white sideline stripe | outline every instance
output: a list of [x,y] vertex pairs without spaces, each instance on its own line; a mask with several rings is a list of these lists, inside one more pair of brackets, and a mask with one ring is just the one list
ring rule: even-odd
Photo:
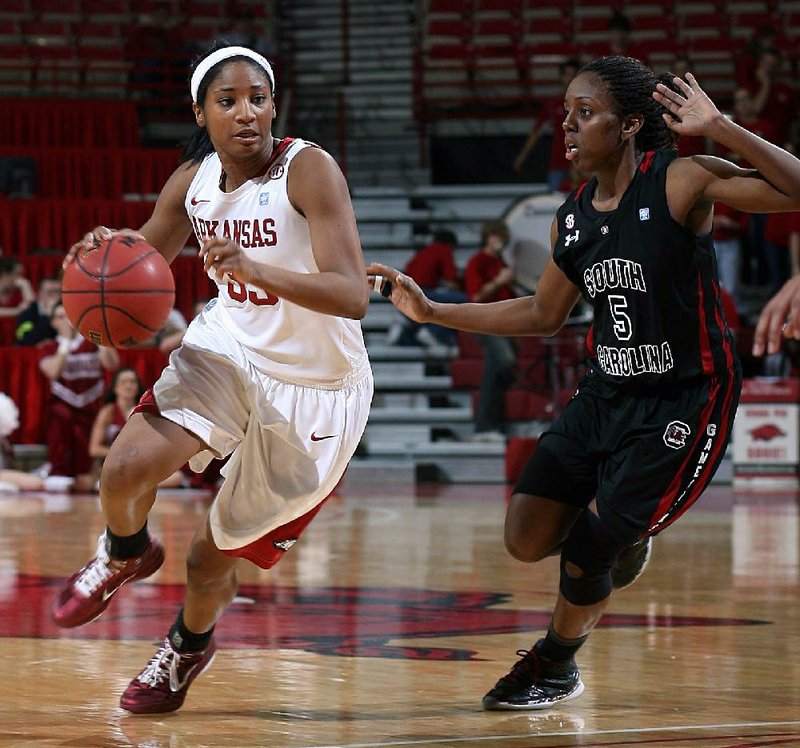
[[358,743],[334,744],[312,747],[315,748],[380,748],[386,746],[416,746],[472,742],[473,743],[501,740],[526,740],[549,737],[628,735],[644,733],[663,733],[696,730],[704,730],[708,731],[726,729],[768,727],[800,727],[800,721],[778,721],[770,722],[724,723],[704,725],[680,725],[669,727],[648,727],[621,729],[556,731],[557,732],[533,732],[525,734],[458,737],[414,740],[386,741],[375,743]]

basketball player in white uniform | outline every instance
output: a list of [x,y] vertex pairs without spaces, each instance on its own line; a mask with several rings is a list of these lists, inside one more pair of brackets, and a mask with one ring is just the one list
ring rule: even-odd
[[[220,292],[191,323],[180,348],[173,352],[168,366],[123,427],[104,463],[99,490],[108,528],[99,541],[96,557],[70,578],[53,603],[52,616],[61,627],[79,626],[99,616],[122,584],[154,574],[164,560],[163,548],[148,532],[146,520],[160,482],[187,461],[199,471],[213,458],[228,457],[221,487],[189,550],[185,604],[157,653],[121,696],[121,707],[137,714],[178,710],[193,679],[211,664],[215,651],[212,629],[237,592],[235,568],[240,557],[268,569],[290,548],[339,481],[364,432],[374,384],[359,322],[369,304],[365,270],[347,183],[332,158],[312,143],[272,137],[274,78],[269,62],[248,48],[222,46],[198,60],[190,82],[198,129],[184,152],[185,161],[168,180],[150,218],[138,232],[170,261],[180,252],[192,230],[201,244],[200,258]],[[78,251],[88,251],[111,230],[99,226],[72,248],[66,262]]]

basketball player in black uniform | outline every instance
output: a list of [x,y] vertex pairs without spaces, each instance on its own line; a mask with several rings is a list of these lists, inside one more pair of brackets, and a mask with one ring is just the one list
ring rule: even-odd
[[[484,334],[551,336],[559,330],[581,295],[594,307],[591,367],[572,400],[539,443],[514,490],[506,515],[505,544],[516,559],[533,563],[558,552],[561,562],[559,593],[549,630],[483,698],[484,709],[540,709],[579,696],[584,689],[574,656],[606,609],[612,590],[633,582],[647,560],[650,538],[680,517],[708,485],[726,450],[740,391],[740,368],[722,309],[711,233],[714,203],[718,201],[743,211],[770,212],[800,210],[800,160],[724,118],[691,74],[659,77],[632,58],[613,56],[587,63],[569,85],[565,96],[564,139],[567,157],[588,180],[561,205],[551,227],[552,253],[534,296],[487,304],[442,304],[430,302],[410,278],[391,268],[373,263],[367,273],[389,279],[391,301],[410,318]],[[677,135],[710,137],[756,166],[748,171],[713,156],[678,157],[673,145]]]

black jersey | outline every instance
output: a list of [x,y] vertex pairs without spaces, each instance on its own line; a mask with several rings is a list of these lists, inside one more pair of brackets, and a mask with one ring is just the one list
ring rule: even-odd
[[667,167],[678,154],[667,150],[647,152],[615,211],[597,211],[591,203],[598,181],[594,177],[570,195],[557,212],[558,236],[553,255],[554,261],[583,294],[594,310],[592,369],[610,382],[649,385],[723,374],[738,365],[732,338],[723,314],[711,233],[699,237],[676,222],[669,213],[665,188]]

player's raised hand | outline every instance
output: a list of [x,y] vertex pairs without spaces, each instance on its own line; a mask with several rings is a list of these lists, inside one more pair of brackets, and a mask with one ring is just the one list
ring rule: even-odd
[[62,269],[66,269],[69,263],[73,261],[78,252],[88,252],[98,247],[102,241],[106,240],[117,234],[130,235],[143,240],[145,239],[139,232],[128,228],[118,229],[113,229],[103,226],[97,226],[85,234],[82,239],[72,245],[68,251],[62,263]]
[[691,73],[687,73],[685,80],[677,76],[672,79],[677,91],[674,91],[660,82],[653,93],[653,98],[667,109],[668,113],[663,115],[668,127],[680,135],[701,136],[708,134],[709,127],[721,114],[716,106],[700,86],[696,79]]
[[773,296],[763,309],[760,315],[755,329],[752,352],[756,356],[762,356],[765,352],[772,355],[780,350],[782,338],[795,339],[800,339],[800,274],[787,281],[777,294]]
[[379,263],[371,263],[366,270],[372,286],[376,276],[382,277],[391,284],[391,291],[388,296],[390,300],[397,309],[411,319],[418,322],[428,322],[433,314],[432,302],[427,298],[418,285],[413,279],[397,270]]

